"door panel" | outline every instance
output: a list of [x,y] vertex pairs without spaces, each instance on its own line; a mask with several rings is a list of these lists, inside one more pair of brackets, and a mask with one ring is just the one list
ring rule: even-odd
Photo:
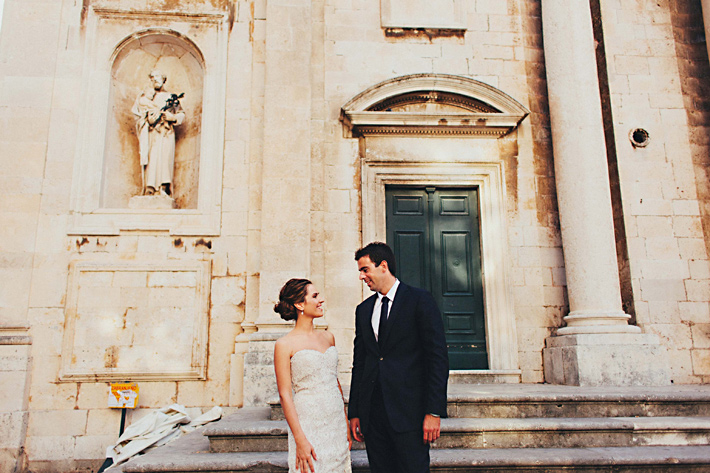
[[441,234],[442,246],[441,255],[443,259],[443,286],[442,291],[444,296],[459,294],[472,294],[471,285],[470,256],[468,250],[470,246],[470,234],[462,232],[444,232]]
[[477,189],[451,189],[386,187],[387,209],[387,239],[395,253],[399,277],[403,282],[429,290],[434,296],[441,311],[445,328],[451,369],[486,369],[488,365],[487,358],[481,268]]
[[397,273],[407,280],[412,281],[411,285],[418,287],[424,287],[427,283],[425,276],[427,272],[424,252],[426,245],[424,232],[395,232],[394,236],[395,240],[394,246],[398,249],[395,253],[395,259],[397,263]]
[[429,256],[427,250],[429,235],[427,221],[427,199],[425,193],[417,192],[406,192],[387,193],[387,220],[393,224],[392,231],[387,237],[395,254],[397,265],[397,274],[401,281],[411,281],[411,285],[422,288],[430,286],[429,273],[427,269],[429,265]]

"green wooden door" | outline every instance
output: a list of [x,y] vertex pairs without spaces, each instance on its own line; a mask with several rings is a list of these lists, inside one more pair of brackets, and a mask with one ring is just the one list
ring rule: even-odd
[[488,369],[488,364],[485,334],[477,189],[420,188],[388,187],[386,193],[387,242],[392,247],[395,254],[399,279],[408,284],[429,290],[437,301],[443,317],[449,354],[450,369]]

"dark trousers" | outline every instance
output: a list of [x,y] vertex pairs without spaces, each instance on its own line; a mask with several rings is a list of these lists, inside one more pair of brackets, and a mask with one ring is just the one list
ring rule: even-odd
[[395,432],[391,426],[387,415],[379,381],[377,381],[372,397],[369,424],[365,433],[365,442],[371,473],[429,473],[430,469],[429,445],[423,442],[423,426],[414,431],[404,432]]

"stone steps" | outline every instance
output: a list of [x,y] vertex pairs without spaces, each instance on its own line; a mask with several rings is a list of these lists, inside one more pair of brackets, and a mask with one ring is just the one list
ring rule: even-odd
[[[470,472],[493,472],[596,473],[707,473],[710,469],[710,449],[704,446],[685,446],[681,447],[616,447],[606,448],[466,449],[449,449],[431,450],[431,471],[437,473]],[[259,473],[287,471],[287,452],[208,453],[208,440],[196,431],[166,446],[112,469],[106,473]],[[357,473],[369,472],[365,451],[359,450],[352,453],[353,471]]]
[[[655,388],[586,388],[562,386],[501,384],[497,385],[449,385],[449,419],[442,419],[442,436],[431,451],[433,473],[467,472],[605,472],[612,473],[710,472],[710,386],[675,386]],[[287,472],[287,426],[278,403],[274,402],[268,407],[246,408],[111,471],[145,473],[198,472]],[[367,461],[363,446],[356,444],[352,454],[354,472],[368,472]]]
[[[710,390],[695,386],[680,386],[645,388],[636,387],[614,388],[581,387],[544,385],[449,385],[447,410],[450,418],[518,418],[541,417],[624,417],[699,416],[710,417]],[[280,403],[274,399],[270,404],[271,409],[270,418],[274,420],[284,420]],[[342,387],[347,398],[349,387]]]
[[[441,437],[432,447],[436,449],[467,448],[540,448],[553,446],[559,448],[630,446],[643,445],[649,446],[664,445],[710,445],[710,417],[601,417],[601,418],[460,418],[442,419]],[[203,434],[210,438],[210,449],[214,452],[263,452],[287,450],[287,422],[269,420],[269,408],[245,408],[214,425],[205,427]],[[363,447],[356,444],[355,449]]]

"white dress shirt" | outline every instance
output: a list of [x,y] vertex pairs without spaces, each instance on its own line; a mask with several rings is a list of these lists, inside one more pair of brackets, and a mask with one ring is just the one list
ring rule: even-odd
[[[377,295],[377,299],[374,306],[371,321],[372,326],[377,340],[379,336],[379,325],[381,312],[382,300],[385,295],[378,293]],[[388,310],[387,315],[388,319],[392,308],[392,304],[397,290],[400,282],[397,278],[392,287],[386,295],[389,300]]]

